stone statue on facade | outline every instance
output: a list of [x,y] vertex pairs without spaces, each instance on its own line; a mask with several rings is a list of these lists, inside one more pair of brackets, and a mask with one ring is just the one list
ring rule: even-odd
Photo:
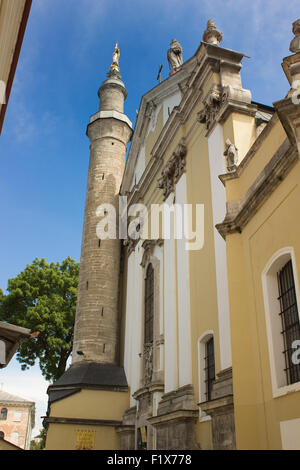
[[293,33],[295,36],[295,37],[291,42],[290,47],[290,51],[294,53],[296,53],[300,52],[300,19],[299,19],[293,23]]
[[220,46],[219,45],[223,38],[223,34],[218,30],[217,29],[213,20],[209,20],[207,24],[207,27],[203,35],[203,42],[204,42],[218,46]]
[[148,343],[144,345],[144,377],[145,385],[146,385],[150,383],[152,379],[153,369],[153,347],[152,343]]
[[170,69],[170,76],[174,73],[179,70],[183,63],[183,59],[182,48],[181,44],[175,39],[173,39],[170,45],[170,49],[168,51],[167,56]]
[[224,153],[224,155],[226,158],[227,166],[227,170],[228,172],[232,172],[236,170],[238,162],[238,150],[236,146],[235,145],[231,143],[230,139],[226,139],[226,149]]

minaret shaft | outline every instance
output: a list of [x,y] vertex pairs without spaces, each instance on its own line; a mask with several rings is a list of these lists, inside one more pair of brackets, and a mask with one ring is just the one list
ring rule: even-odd
[[100,111],[88,126],[87,134],[90,140],[90,158],[81,255],[77,306],[73,350],[73,364],[84,361],[113,364],[118,365],[119,349],[119,314],[118,310],[120,255],[120,241],[118,237],[118,225],[116,226],[116,239],[99,240],[96,229],[101,217],[97,216],[96,211],[100,205],[110,204],[115,208],[116,222],[118,224],[118,211],[119,202],[118,197],[125,165],[126,148],[132,132],[128,123],[128,119],[123,113],[123,106],[126,93],[124,85],[118,76],[108,74],[109,78],[104,82],[99,91],[100,103]]

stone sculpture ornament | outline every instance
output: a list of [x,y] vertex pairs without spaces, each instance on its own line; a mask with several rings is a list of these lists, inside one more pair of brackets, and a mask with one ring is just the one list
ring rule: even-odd
[[290,51],[294,53],[296,53],[300,52],[300,19],[299,19],[293,23],[293,33],[295,36],[295,37],[291,42],[290,47]]
[[170,69],[170,75],[171,75],[180,69],[183,63],[183,59],[182,48],[181,44],[175,39],[173,39],[170,45],[170,49],[168,51],[167,56]]
[[203,35],[203,42],[214,45],[219,46],[219,45],[223,38],[223,34],[218,30],[217,29],[213,20],[209,20],[207,24],[207,27]]
[[187,149],[185,145],[185,140],[183,139],[178,145],[175,151],[172,155],[168,161],[161,174],[161,176],[158,180],[158,188],[163,190],[164,200],[168,197],[170,193],[174,191],[175,185],[185,171],[186,165],[186,159]]
[[228,172],[232,172],[236,170],[238,162],[238,150],[235,145],[231,143],[230,139],[226,139],[226,149],[224,153],[224,155],[226,158],[227,166],[227,170]]
[[109,74],[107,75],[112,76],[120,76],[119,60],[120,56],[120,50],[117,41],[113,54],[113,58],[112,63],[110,67]]
[[213,124],[218,113],[223,103],[227,99],[227,95],[222,101],[222,91],[218,88],[214,87],[209,93],[203,103],[204,107],[198,114],[198,122],[205,124],[207,130],[209,130]]
[[144,346],[144,375],[145,385],[147,385],[151,383],[153,371],[153,347],[152,343],[146,343]]

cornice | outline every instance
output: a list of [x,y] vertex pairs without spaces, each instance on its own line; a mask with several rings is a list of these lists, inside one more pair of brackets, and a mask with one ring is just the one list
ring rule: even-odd
[[215,226],[225,240],[228,234],[241,233],[244,228],[254,216],[260,208],[285,178],[293,167],[299,160],[299,155],[297,149],[291,145],[287,138],[251,186],[241,201],[232,201],[227,203],[227,213],[223,222]]
[[240,177],[264,142],[267,137],[270,133],[278,121],[278,115],[274,114],[264,129],[255,141],[235,171],[221,175],[219,177],[225,187],[226,181],[234,179]]
[[197,410],[191,410],[182,409],[174,411],[164,414],[162,414],[148,418],[148,421],[151,425],[156,426],[163,425],[166,423],[174,421],[191,420],[195,420],[200,417],[199,416],[199,411]]
[[159,392],[164,392],[164,383],[160,382],[153,382],[137,390],[132,396],[133,398],[137,400],[150,393]]
[[57,424],[71,424],[80,425],[101,426],[122,426],[122,421],[112,420],[91,419],[75,418],[53,417],[43,417],[45,422],[45,423],[50,424],[50,423]]

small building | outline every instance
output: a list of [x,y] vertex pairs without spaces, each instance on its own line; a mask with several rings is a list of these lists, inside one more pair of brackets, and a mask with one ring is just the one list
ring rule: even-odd
[[4,46],[0,49],[0,136],[2,129],[5,115],[19,58],[28,19],[32,3],[32,0],[20,0],[16,1],[8,0],[0,0],[0,44]]
[[0,437],[0,451],[3,450],[23,450],[23,449],[13,444],[12,444],[1,437],[1,434]]
[[0,369],[6,367],[16,352],[22,342],[28,339],[32,336],[30,330],[26,328],[21,327],[4,322],[0,321]]
[[0,450],[4,450],[5,444],[4,446],[3,441],[18,447],[25,450],[29,450],[30,446],[32,431],[35,425],[35,403],[3,391],[0,391],[0,436],[1,440],[0,445]]

